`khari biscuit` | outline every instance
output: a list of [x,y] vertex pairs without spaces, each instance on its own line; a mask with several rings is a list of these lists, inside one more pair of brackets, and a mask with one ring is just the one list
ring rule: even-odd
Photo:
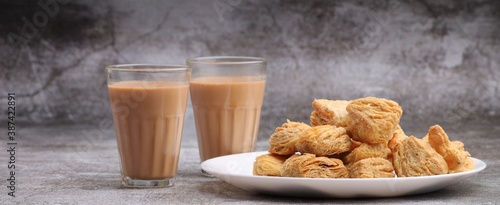
[[388,148],[392,150],[396,145],[400,143],[408,137],[404,132],[402,128],[398,125],[395,130],[393,134],[393,137],[389,140],[388,144]]
[[348,154],[348,155],[343,158],[343,162],[347,165],[354,163],[363,159],[370,158],[378,157],[386,159],[389,159],[391,156],[391,150],[386,146],[382,144],[371,144],[363,143]]
[[366,158],[358,161],[349,166],[348,167],[349,174],[350,178],[394,178],[395,176],[394,169],[392,163],[388,160],[384,158],[377,157],[375,158]]
[[283,168],[283,164],[288,157],[288,156],[277,155],[273,154],[266,154],[257,157],[256,160],[253,165],[253,173],[254,175],[265,176],[280,176]]
[[280,155],[291,155],[295,154],[296,150],[296,145],[300,137],[304,132],[310,128],[310,126],[304,123],[294,122],[288,120],[280,127],[276,128],[274,133],[271,136],[269,140],[269,146],[270,144],[269,152]]
[[280,176],[287,177],[294,177],[317,178],[348,178],[348,173],[347,169],[343,164],[341,160],[333,158],[321,157],[317,157],[312,154],[305,154],[299,155],[297,154],[292,156],[285,161],[283,165],[283,171]]
[[448,166],[446,162],[441,155],[440,155],[433,149],[429,143],[424,140],[411,136],[404,140],[394,148],[393,153],[393,165],[397,175],[399,177],[425,176],[434,175],[444,174],[448,173]]
[[448,136],[445,132],[442,127],[438,125],[434,125],[429,129],[428,133],[424,139],[428,140],[429,144],[442,156],[447,163],[449,169],[449,173],[453,173],[467,171],[473,169],[475,164],[469,157],[470,156],[469,152],[465,151],[463,142],[457,141],[450,141]]
[[298,152],[314,154],[318,156],[329,156],[349,151],[352,143],[350,137],[346,133],[345,128],[340,127],[336,127],[332,125],[322,125],[313,127],[305,131],[300,138],[296,146]]
[[348,113],[348,126],[347,128],[352,135],[351,137],[355,140],[366,143],[375,144],[386,144],[393,136],[393,134],[399,122],[402,115],[402,108],[394,101],[381,98],[367,97],[351,101],[347,106],[346,109]]
[[329,125],[333,125],[339,127],[347,127],[347,113],[346,108],[349,102],[344,100],[335,100],[317,99],[312,102],[312,106],[314,110],[311,114],[310,118],[312,126]]
[[464,144],[459,141],[451,141],[440,125],[431,126],[425,138],[421,139],[406,134],[399,124],[403,111],[399,104],[391,100],[372,97],[367,97],[350,101],[318,99],[313,101],[312,105],[314,110],[310,116],[312,127],[303,123],[288,121],[276,129],[269,139],[269,154],[257,157],[253,169],[254,175],[271,176],[326,178],[343,178],[347,177],[356,178],[405,177],[426,176],[460,172],[473,169],[475,165],[469,154],[464,148]]

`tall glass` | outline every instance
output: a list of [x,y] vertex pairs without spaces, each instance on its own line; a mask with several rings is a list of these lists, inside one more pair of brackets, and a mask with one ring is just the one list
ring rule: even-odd
[[186,66],[132,64],[134,65],[115,65],[107,67],[108,79],[108,89],[121,165],[122,184],[127,187],[164,187],[173,185],[173,179],[177,171],[182,131],[189,90],[190,69]]
[[192,58],[187,60],[187,64],[192,70],[192,77],[190,83],[190,91],[194,115],[201,161],[219,156],[253,151],[258,135],[261,110],[263,101],[266,81],[267,63],[264,58],[250,57],[222,56],[218,57],[206,57]]

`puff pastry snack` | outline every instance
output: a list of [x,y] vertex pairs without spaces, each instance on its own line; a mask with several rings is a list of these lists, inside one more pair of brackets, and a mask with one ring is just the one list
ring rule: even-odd
[[349,166],[348,165],[349,176],[352,178],[394,178],[395,176],[394,169],[391,161],[384,158],[378,157],[373,158],[366,158],[358,161]]
[[348,178],[348,172],[342,161],[338,159],[333,158],[321,157],[317,157],[312,154],[295,154],[286,160],[283,165],[283,171],[280,176],[287,177],[294,177],[317,178]]
[[280,127],[276,128],[269,140],[269,153],[256,158],[253,169],[253,175],[270,176],[322,178],[384,178],[426,176],[461,172],[473,169],[475,165],[469,154],[464,148],[464,144],[459,141],[451,141],[440,125],[431,126],[426,136],[421,139],[406,134],[399,124],[403,111],[397,102],[383,98],[367,97],[349,101],[339,100],[316,99],[312,102],[313,110],[310,116],[311,126],[304,123],[294,122],[289,120]]
[[352,135],[351,137],[355,140],[366,143],[375,144],[386,144],[393,136],[393,134],[399,122],[402,115],[402,108],[394,101],[381,98],[369,97],[354,100],[349,103],[346,108],[347,112],[348,126],[347,128]]
[[363,143],[358,147],[351,151],[348,155],[343,158],[343,162],[347,165],[357,162],[364,159],[370,158],[374,158],[378,157],[381,158],[388,159],[392,156],[391,151],[388,147],[382,144],[371,144]]
[[310,126],[304,123],[295,122],[288,120],[280,127],[276,128],[274,133],[271,136],[269,140],[269,146],[270,144],[269,152],[280,155],[291,155],[295,154],[296,150],[296,145],[301,135],[307,130],[311,128]]
[[393,165],[395,170],[398,177],[426,176],[432,175],[447,174],[448,172],[448,166],[446,162],[441,155],[434,150],[429,143],[424,140],[411,136],[404,140],[399,144],[396,145],[393,151]]
[[347,112],[346,108],[350,101],[340,100],[317,99],[312,102],[312,106],[314,110],[311,114],[310,118],[312,126],[329,125],[333,125],[339,127],[347,127]]
[[388,144],[388,148],[392,150],[393,150],[396,145],[399,144],[408,137],[404,132],[402,128],[398,125],[395,130],[393,134],[393,136],[391,140],[389,140]]
[[314,154],[318,156],[329,156],[349,151],[351,147],[351,141],[350,137],[346,133],[346,129],[342,127],[336,127],[332,125],[322,125],[313,127],[305,131],[300,138],[296,146],[298,152]]
[[272,154],[266,154],[257,157],[256,160],[253,165],[253,173],[254,175],[265,176],[280,176],[283,169],[283,164],[285,161],[289,156],[284,156]]
[[430,126],[428,133],[424,138],[424,140],[427,140],[431,146],[435,150],[442,156],[447,163],[449,169],[449,173],[453,173],[467,171],[473,169],[475,164],[469,157],[470,156],[469,152],[465,151],[463,142],[458,141],[450,141],[448,136],[445,132],[442,127],[438,125]]

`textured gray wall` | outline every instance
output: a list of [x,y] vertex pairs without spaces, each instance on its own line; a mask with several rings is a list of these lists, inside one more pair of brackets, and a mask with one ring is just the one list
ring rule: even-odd
[[[410,126],[413,122],[436,123],[455,123],[500,118],[500,1],[458,1],[450,0],[430,1],[257,1],[235,0],[185,1],[135,1],[131,0],[91,1],[60,1],[47,12],[38,2],[57,2],[41,0],[37,1],[13,1],[0,3],[0,70],[1,106],[6,104],[5,92],[15,92],[17,96],[18,122],[66,122],[89,123],[109,122],[111,118],[108,102],[104,66],[111,64],[134,63],[163,63],[184,64],[186,58],[197,56],[230,55],[261,56],[269,59],[267,87],[261,125],[261,138],[266,135],[287,118],[306,122],[311,111],[310,104],[314,98],[349,99],[370,96],[390,98],[400,103],[404,110],[402,123]],[[190,107],[186,124],[194,123]]]

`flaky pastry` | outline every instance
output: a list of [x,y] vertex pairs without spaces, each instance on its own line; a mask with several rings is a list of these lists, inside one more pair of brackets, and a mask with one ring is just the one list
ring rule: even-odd
[[315,99],[312,103],[312,106],[314,110],[311,114],[310,118],[312,126],[329,125],[333,125],[339,127],[347,127],[347,113],[346,108],[349,102],[350,101],[339,100]]
[[291,155],[295,154],[296,150],[296,145],[301,135],[307,130],[312,127],[304,123],[294,122],[289,120],[280,127],[276,128],[274,133],[271,136],[269,140],[269,146],[270,144],[269,152],[280,155]]
[[454,173],[461,172],[473,169],[475,164],[469,157],[470,156],[469,152],[465,151],[463,142],[457,141],[450,141],[448,136],[445,132],[442,127],[438,125],[435,125],[429,128],[428,134],[423,138],[428,141],[431,146],[442,156],[447,163],[449,169],[449,173]]
[[288,157],[288,156],[277,155],[273,154],[267,154],[256,157],[256,160],[253,165],[253,173],[254,175],[265,176],[280,176],[283,169],[283,164]]
[[399,144],[408,137],[404,132],[402,128],[398,125],[395,130],[393,134],[393,137],[389,140],[388,144],[388,148],[392,150],[398,144]]
[[342,161],[338,159],[333,158],[321,157],[317,157],[312,154],[303,154],[301,155],[297,154],[292,156],[285,161],[283,165],[283,171],[280,176],[287,177],[294,177],[317,178],[348,178],[348,172]]
[[388,160],[384,158],[377,157],[375,158],[366,158],[358,161],[349,166],[348,165],[349,176],[352,178],[395,178],[394,169],[392,163]]
[[340,127],[336,127],[332,125],[324,125],[320,126],[313,127],[305,131],[301,137],[296,145],[297,151],[303,153],[309,153],[314,154],[318,156],[328,156],[338,154],[349,151],[352,143],[350,137],[346,133],[345,128]]
[[369,158],[380,157],[385,159],[389,159],[391,156],[391,150],[386,146],[382,144],[371,144],[363,143],[352,151],[346,156],[344,158],[343,162],[347,165],[354,163],[363,159]]
[[429,143],[424,140],[411,136],[404,140],[393,149],[393,165],[395,170],[398,177],[425,176],[433,175],[446,174],[448,173],[448,166],[446,162],[441,155],[440,155],[433,149]]
[[350,101],[317,99],[312,102],[313,111],[310,116],[312,127],[303,123],[288,121],[276,129],[269,139],[269,154],[257,157],[253,169],[254,175],[269,176],[339,178],[347,177],[358,178],[402,177],[425,176],[461,172],[473,169],[475,164],[471,158],[469,152],[465,151],[463,142],[457,141],[450,141],[447,135],[439,125],[432,126],[423,140],[405,134],[399,123],[403,111],[397,102],[383,98],[367,97]]
[[351,134],[353,139],[361,142],[373,144],[386,144],[393,136],[394,131],[399,123],[402,113],[402,108],[394,101],[381,98],[367,97],[351,101],[347,106],[346,109],[348,113],[348,129]]

